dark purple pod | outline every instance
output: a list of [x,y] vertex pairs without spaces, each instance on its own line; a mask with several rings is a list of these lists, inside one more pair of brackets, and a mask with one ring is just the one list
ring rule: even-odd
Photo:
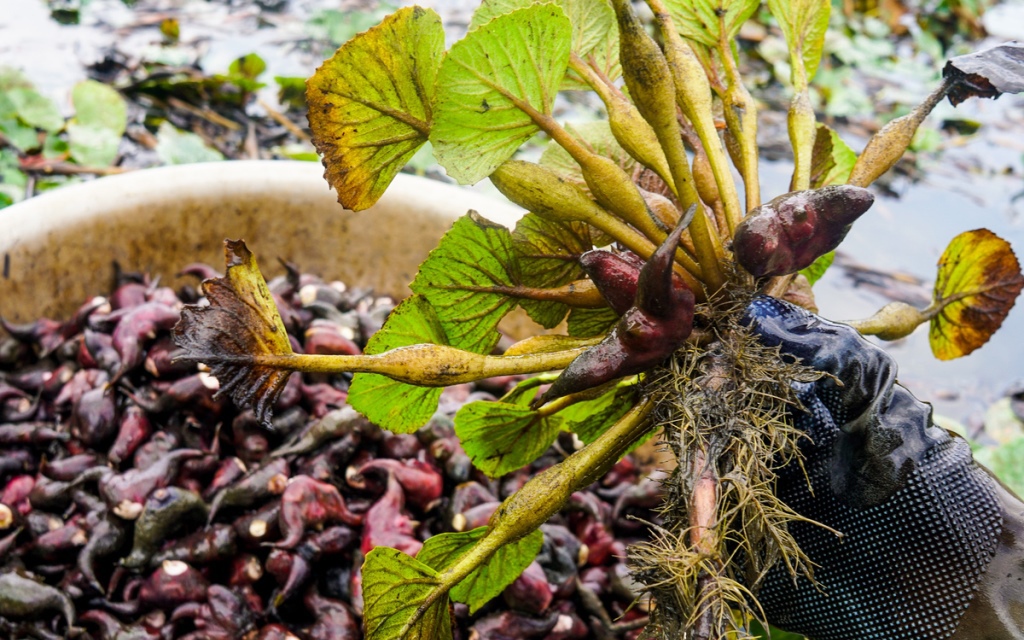
[[100,560],[116,553],[122,549],[129,540],[128,526],[123,519],[109,512],[105,512],[103,516],[92,528],[89,534],[89,539],[77,557],[77,566],[85,578],[101,593],[105,591],[97,576],[97,566]]
[[73,410],[73,431],[78,438],[91,447],[96,447],[113,439],[117,432],[119,425],[119,417],[114,395],[108,392],[102,387],[96,387],[83,393]]
[[169,330],[180,320],[180,310],[158,302],[148,302],[131,308],[120,319],[112,334],[112,343],[120,358],[121,364],[114,377],[114,382],[142,363],[145,356],[145,345],[156,337],[158,330]]
[[232,484],[220,490],[213,499],[210,510],[210,521],[224,507],[248,507],[261,500],[283,493],[286,487],[289,470],[288,461],[283,458],[276,458],[255,469]]
[[90,469],[103,464],[102,456],[90,452],[53,460],[47,460],[42,463],[40,471],[43,475],[51,479],[65,482],[74,480]]
[[364,555],[377,546],[384,546],[394,548],[414,557],[422,547],[422,542],[414,537],[414,525],[412,519],[405,511],[405,494],[402,487],[394,476],[389,473],[386,491],[370,508],[365,515],[361,550]]
[[245,475],[247,468],[244,462],[237,457],[231,456],[221,460],[218,467],[215,472],[211,481],[203,492],[203,497],[208,499],[215,495],[218,491],[235,482]]
[[49,424],[32,422],[34,423],[0,424],[0,445],[43,445],[55,441],[63,441],[69,439],[69,434],[54,429]]
[[185,352],[175,344],[170,337],[164,337],[159,339],[147,349],[144,365],[145,370],[155,378],[173,378],[182,376],[195,372],[195,363],[178,361],[174,359]]
[[281,507],[280,500],[274,500],[254,512],[246,514],[240,517],[232,524],[238,536],[240,542],[243,542],[250,547],[260,547],[266,543],[279,539],[280,535],[278,524],[279,515]]
[[542,638],[553,630],[558,621],[558,613],[554,612],[544,617],[540,618],[513,611],[505,611],[486,616],[475,622],[471,628],[471,636],[477,640],[528,640],[534,638]]
[[304,598],[304,603],[309,613],[317,618],[306,634],[309,640],[358,640],[363,637],[359,623],[349,608],[343,602],[322,596],[316,591],[315,587],[311,587],[307,592]]
[[593,250],[583,253],[579,258],[579,263],[597,287],[601,294],[615,312],[621,315],[632,306],[635,298],[638,278],[644,262],[631,252],[619,254],[604,250]]
[[164,458],[170,451],[177,447],[178,443],[178,438],[174,434],[164,431],[158,431],[144,444],[137,449],[133,457],[133,467],[137,469],[145,469]]
[[811,265],[818,257],[838,247],[850,229],[853,222],[869,209],[875,198],[867,189],[850,185],[834,185],[812,190],[794,192],[780,196],[752,211],[737,228],[733,241],[733,249],[736,259],[745,269],[756,277],[792,274]]
[[86,328],[83,333],[83,339],[79,352],[79,364],[88,369],[100,369],[110,374],[117,371],[121,365],[121,358],[113,344],[113,338],[108,334]]
[[310,527],[318,527],[327,522],[340,522],[355,526],[363,523],[363,515],[350,512],[339,490],[333,485],[300,475],[289,480],[286,488],[281,497],[281,509],[279,515],[279,526],[284,538],[274,545],[280,548],[292,549],[300,543],[306,529]]
[[46,356],[59,347],[65,339],[62,330],[62,323],[44,318],[28,324],[14,324],[0,318],[0,325],[13,337],[18,340],[34,346],[41,357]]
[[125,460],[131,458],[136,450],[149,439],[153,432],[152,424],[146,412],[137,406],[131,405],[126,408],[121,417],[117,436],[108,453],[108,457],[115,465],[119,465]]
[[143,304],[146,300],[149,287],[147,285],[137,282],[128,282],[118,286],[110,296],[109,301],[111,308],[115,310],[130,308]]
[[123,565],[131,569],[138,569],[148,566],[150,559],[173,532],[192,521],[200,521],[206,517],[206,506],[198,494],[176,487],[159,488],[149,496],[135,524],[134,531],[133,546],[131,552],[123,561]]
[[206,599],[208,582],[202,574],[185,562],[171,560],[164,562],[148,576],[139,589],[138,600],[143,606],[170,609],[187,602],[198,602]]
[[[443,489],[443,477],[433,466],[415,459],[409,459],[402,461],[390,459],[374,459],[363,465],[358,470],[360,475],[378,470],[393,474],[395,478],[405,491],[405,500],[423,511],[427,510],[441,497]],[[351,477],[347,481],[354,486],[355,478]]]
[[233,556],[237,549],[237,535],[232,525],[222,524],[216,524],[194,532],[165,546],[161,550],[154,554],[150,561],[152,566],[167,560],[179,560],[194,565],[203,565]]
[[102,478],[99,483],[99,494],[110,507],[115,509],[127,503],[143,503],[152,492],[170,485],[178,473],[178,469],[183,461],[204,455],[201,451],[193,449],[175,449],[144,469],[131,468],[120,474],[111,474]]
[[345,334],[342,327],[328,320],[314,320],[305,332],[304,349],[306,353],[316,355],[361,355],[362,351],[358,345]]
[[535,615],[539,615],[545,612],[551,604],[553,599],[553,593],[542,568],[535,560],[503,591],[503,597],[507,605],[513,609]]

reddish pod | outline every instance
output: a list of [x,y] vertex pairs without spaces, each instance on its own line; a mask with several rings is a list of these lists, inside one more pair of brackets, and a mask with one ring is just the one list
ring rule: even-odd
[[341,494],[334,485],[312,479],[307,476],[298,476],[290,480],[281,498],[281,508],[279,518],[279,525],[284,538],[273,546],[290,549],[298,545],[301,541],[306,528],[319,526],[327,522],[341,522],[351,525],[361,525],[364,517],[349,511]]
[[330,320],[312,320],[311,324],[306,330],[304,347],[306,353],[316,355],[361,355],[362,351],[358,345],[344,333],[343,328]]
[[74,480],[87,471],[103,464],[102,455],[90,452],[52,460],[43,460],[39,471],[45,476],[53,480],[66,481]]
[[855,220],[868,210],[875,198],[867,189],[850,185],[834,185],[818,189],[794,192],[780,196],[752,211],[737,228],[733,240],[733,249],[736,259],[748,272],[758,277],[792,274],[811,265],[817,258],[839,246]]
[[157,302],[147,302],[130,308],[119,320],[112,334],[112,345],[120,357],[120,366],[113,378],[113,383],[144,362],[146,343],[156,337],[157,331],[170,329],[180,320],[180,311],[176,308]]
[[405,496],[402,486],[393,475],[389,474],[386,492],[370,507],[365,516],[361,551],[365,554],[377,546],[393,547],[411,556],[416,556],[423,543],[414,537],[415,525],[412,519],[404,512]]
[[503,598],[507,605],[515,610],[534,615],[543,614],[553,602],[553,593],[542,568],[535,560],[503,591]]
[[120,474],[108,473],[99,481],[99,494],[110,507],[115,509],[126,508],[132,503],[141,505],[153,491],[170,485],[178,473],[178,469],[183,461],[202,456],[203,452],[193,449],[176,449],[169,452],[149,466],[143,469],[130,469]]
[[686,288],[673,285],[673,257],[681,234],[691,216],[684,216],[678,225],[640,270],[633,305],[627,309],[611,332],[600,343],[581,354],[565,369],[547,391],[532,403],[536,408],[556,398],[595,387],[618,378],[641,373],[662,362],[684,343],[692,331],[695,300],[692,292]]
[[132,457],[137,448],[148,440],[153,432],[152,424],[145,411],[135,405],[127,407],[122,414],[117,435],[108,452],[108,458],[116,465]]
[[187,602],[197,602],[205,600],[209,583],[199,571],[184,562],[172,560],[164,562],[148,576],[139,589],[138,599],[141,606],[168,609],[176,607]]
[[362,636],[360,625],[350,609],[343,602],[322,596],[317,591],[315,587],[311,587],[307,592],[304,598],[304,603],[309,613],[315,616],[316,620],[306,633],[309,640],[359,640]]
[[46,318],[27,324],[14,324],[0,318],[0,325],[13,337],[21,342],[35,346],[40,356],[44,357],[58,348],[66,340],[62,330],[63,324]]
[[0,497],[0,503],[23,515],[31,511],[33,505],[30,499],[36,484],[36,477],[29,475],[19,475],[8,480]]
[[[443,490],[443,479],[441,475],[432,465],[413,459],[409,459],[402,461],[391,459],[375,459],[361,466],[358,471],[361,476],[373,470],[381,470],[392,474],[405,491],[405,499],[411,504],[422,510],[426,511],[441,498]],[[354,479],[350,478],[348,483],[353,484]]]

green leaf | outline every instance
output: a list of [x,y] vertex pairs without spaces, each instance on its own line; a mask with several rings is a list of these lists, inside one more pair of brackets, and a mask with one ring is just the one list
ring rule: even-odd
[[839,134],[824,124],[818,124],[812,153],[810,182],[811,188],[818,188],[829,185],[838,184],[846,184],[857,158],[856,154],[842,139]]
[[835,255],[834,250],[820,256],[809,266],[799,271],[799,273],[804,275],[812,287],[825,273],[834,261]]
[[422,264],[416,277],[410,286],[413,292],[422,294],[436,311],[451,345],[481,354],[489,353],[500,337],[496,329],[498,321],[516,305],[515,301],[506,294],[492,291],[496,288],[516,286],[519,282],[518,267],[512,247],[511,235],[507,228],[487,220],[472,211],[459,219]]
[[438,69],[444,50],[444,33],[440,18],[434,11],[416,7],[406,7],[385,18],[383,22],[349,41],[318,69],[308,82],[309,119],[315,145],[322,156],[326,169],[325,177],[338,194],[339,202],[349,210],[364,210],[376,202],[396,175],[427,139],[432,119],[431,106]]
[[[25,152],[40,147],[39,136],[35,128],[24,125],[15,118],[17,117],[4,118],[0,115],[0,133],[4,134],[10,143],[20,151]],[[3,94],[0,94],[0,100],[3,100]]]
[[267,66],[264,60],[260,56],[255,53],[249,53],[238,58],[231,62],[228,72],[230,76],[239,77],[251,80],[256,80],[260,75],[266,71]]
[[[596,67],[613,81],[622,74],[618,61],[619,35],[614,11],[607,0],[556,0],[572,24],[572,40],[571,51],[585,61],[592,57]],[[474,13],[469,28],[473,29],[481,26],[500,16],[535,4],[537,0],[484,0]],[[561,86],[562,90],[586,90],[590,88],[570,69]]]
[[[815,74],[820,62],[830,15],[831,4],[829,0],[768,0],[769,10],[779,23],[789,47],[791,59],[791,77],[794,85],[806,84]],[[798,75],[801,67],[805,75],[801,79]],[[797,59],[802,61],[802,65],[796,64]]]
[[50,132],[60,131],[64,126],[64,119],[55,103],[33,89],[29,88],[15,88],[7,92],[7,97],[16,110],[18,118],[26,125]]
[[741,26],[760,6],[759,0],[666,0],[666,5],[679,32],[683,37],[710,47],[718,47],[723,27],[725,31],[725,40],[731,43]]
[[419,608],[440,584],[436,571],[425,564],[395,549],[384,547],[376,547],[367,554],[362,569],[364,609],[364,628],[367,640],[450,640],[452,634],[450,625],[449,600],[446,596],[439,597],[420,615]]
[[464,405],[455,415],[455,432],[474,465],[490,477],[496,477],[515,470],[533,461],[545,452],[554,440],[562,426],[563,420],[557,416],[543,416],[528,407],[500,402],[477,401]]
[[74,122],[80,125],[110,130],[119,136],[123,134],[126,128],[127,120],[127,106],[121,95],[111,87],[92,80],[86,80],[75,85],[72,91],[71,97],[75,112]]
[[[533,287],[558,287],[584,277],[584,272],[577,262],[578,256],[592,248],[588,226],[582,223],[564,223],[549,221],[531,213],[518,220],[512,236],[512,243],[520,268],[522,285]],[[519,303],[534,321],[546,328],[553,328],[563,319],[568,311],[568,306],[560,303],[522,299]]]
[[278,101],[285,107],[303,110],[307,110],[306,95],[306,79],[301,76],[296,77],[276,76],[273,78],[278,85]]
[[[374,423],[397,433],[411,433],[428,422],[436,411],[443,387],[420,387],[397,381],[379,374],[357,373],[354,377],[348,393],[348,403]],[[392,311],[383,327],[371,337],[365,349],[366,354],[376,354],[395,348],[417,344],[448,344],[447,339],[433,308],[423,296],[415,295],[408,298]]]
[[[449,595],[453,600],[470,605],[470,616],[492,599],[497,596],[522,573],[536,557],[542,547],[543,535],[539,528],[517,541],[504,545],[485,563],[477,567],[461,582],[452,588]],[[486,535],[488,530],[487,526],[460,533],[445,533],[428,538],[416,559],[439,572],[449,567]]]
[[936,312],[931,321],[929,340],[934,356],[942,361],[966,355],[985,344],[1003,322],[1024,286],[1024,281],[1018,260],[1007,242],[986,228],[962,233],[954,238],[940,258],[932,305]]
[[223,155],[218,151],[207,146],[203,139],[195,134],[179,130],[168,122],[162,122],[157,132],[157,155],[164,164],[183,164],[224,160]]
[[557,414],[565,421],[563,428],[576,434],[584,443],[589,444],[613,425],[635,404],[637,397],[635,385],[617,386],[613,390],[596,398],[571,405]]
[[538,4],[503,15],[474,30],[451,48],[438,73],[435,119],[430,138],[438,161],[454,179],[463,184],[474,183],[486,177],[540,129],[525,109],[544,115],[550,115],[555,96],[566,70],[572,39],[572,26],[560,7],[550,3]]
[[1007,443],[994,447],[987,447],[975,453],[975,460],[989,469],[1005,484],[1018,495],[1024,495],[1024,467],[1021,463],[1024,458],[1024,437],[1019,437]]
[[618,322],[619,316],[609,307],[598,309],[588,309],[578,308],[571,311],[567,320],[568,335],[576,337],[590,337],[607,333]]
[[121,135],[109,129],[78,124],[70,121],[67,126],[70,153],[75,162],[81,165],[91,167],[104,167],[110,165],[116,160],[121,139]]

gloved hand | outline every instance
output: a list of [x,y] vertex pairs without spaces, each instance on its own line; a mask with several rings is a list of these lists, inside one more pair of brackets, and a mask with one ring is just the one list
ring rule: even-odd
[[822,527],[800,522],[790,525],[794,536],[815,566],[818,589],[803,577],[794,583],[783,566],[773,568],[757,595],[771,624],[821,640],[921,640],[925,639],[988,640],[1024,638],[1024,503],[973,461],[968,443],[931,423],[931,406],[919,401],[896,382],[896,366],[890,356],[845,325],[835,324],[775,298],[758,297],[748,306],[745,321],[766,346],[779,346],[782,354],[830,375],[814,383],[794,383],[804,409],[793,409],[794,424],[810,437],[802,441],[805,473],[796,463],[779,473],[778,496],[800,514],[843,533],[841,539]]

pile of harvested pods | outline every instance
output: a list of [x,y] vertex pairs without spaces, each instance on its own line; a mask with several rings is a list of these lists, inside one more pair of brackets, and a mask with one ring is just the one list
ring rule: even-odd
[[[275,406],[273,431],[261,427],[251,413],[215,397],[218,381],[194,366],[177,363],[170,333],[183,304],[200,301],[199,286],[184,286],[178,292],[138,274],[118,273],[112,294],[87,301],[68,321],[45,319],[25,325],[6,324],[0,350],[0,637],[112,639],[361,639],[361,567],[363,555],[379,544],[414,554],[429,535],[483,526],[502,500],[541,469],[562,459],[579,442],[567,433],[535,464],[494,481],[474,469],[453,433],[452,416],[465,402],[501,396],[518,381],[512,377],[447,388],[433,419],[416,434],[396,435],[372,425],[346,404],[348,378],[294,374]],[[660,501],[660,482],[642,475],[628,456],[543,527],[544,543],[539,556],[505,592],[472,616],[462,604],[454,605],[456,639],[504,639],[635,638],[648,617],[623,564],[626,545],[645,534]],[[298,353],[356,354],[393,308],[392,300],[290,270],[269,284]],[[200,279],[219,275],[206,265],[189,265],[183,271]]]

